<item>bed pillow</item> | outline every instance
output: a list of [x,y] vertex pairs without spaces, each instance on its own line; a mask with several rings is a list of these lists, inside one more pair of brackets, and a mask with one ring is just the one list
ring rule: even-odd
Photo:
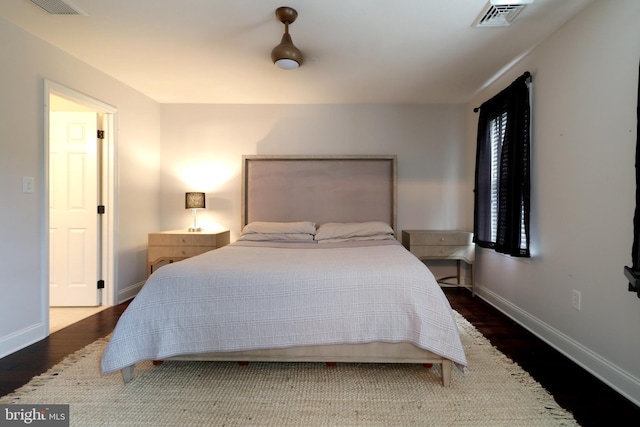
[[321,243],[328,243],[361,240],[387,240],[394,239],[394,233],[392,228],[386,223],[379,221],[368,221],[370,222],[347,223],[330,223],[322,224],[318,229],[315,235],[315,240]]
[[314,234],[298,233],[249,233],[247,234],[242,234],[238,239],[238,241],[314,241]]
[[380,235],[369,236],[363,237],[336,238],[325,239],[321,240],[316,240],[317,244],[336,243],[352,242],[361,241],[366,241],[389,240],[395,240],[395,236],[386,234],[382,234]]
[[247,224],[242,231],[238,241],[313,241],[316,230],[315,223],[307,221],[293,222],[262,222],[258,221]]
[[251,234],[255,233],[270,234],[309,234],[314,235],[316,232],[316,227],[314,222],[307,221],[291,222],[270,222],[256,221],[248,224],[242,229],[242,234]]

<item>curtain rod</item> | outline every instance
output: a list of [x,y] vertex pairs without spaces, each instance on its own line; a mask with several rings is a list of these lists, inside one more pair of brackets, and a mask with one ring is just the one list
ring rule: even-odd
[[[522,78],[524,78],[527,83],[530,83],[532,80],[532,76],[530,72],[529,71],[525,71],[521,77]],[[472,110],[476,113],[480,110],[480,107],[476,107]],[[517,78],[516,80],[518,80]]]

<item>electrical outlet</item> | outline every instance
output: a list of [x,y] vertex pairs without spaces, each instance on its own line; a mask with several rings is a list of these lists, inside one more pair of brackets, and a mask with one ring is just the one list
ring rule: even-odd
[[581,308],[581,292],[580,292],[576,290],[572,290],[572,307],[577,310],[579,311]]
[[33,193],[34,191],[34,177],[24,176],[22,178],[22,189],[23,193]]

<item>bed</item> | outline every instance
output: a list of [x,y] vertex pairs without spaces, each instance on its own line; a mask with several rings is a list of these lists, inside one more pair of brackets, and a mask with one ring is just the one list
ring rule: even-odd
[[450,384],[452,364],[464,369],[466,360],[451,307],[429,269],[396,240],[396,156],[244,156],[242,171],[242,231],[238,241],[217,250],[161,267],[150,276],[146,284],[121,317],[102,356],[101,367],[103,373],[122,370],[124,381],[129,382],[133,377],[135,363],[147,360],[168,360],[326,362],[417,363],[442,365],[442,385]]

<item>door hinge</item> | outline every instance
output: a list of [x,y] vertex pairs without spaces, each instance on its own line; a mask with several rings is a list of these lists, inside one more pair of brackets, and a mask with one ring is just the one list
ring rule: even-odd
[[97,213],[100,214],[104,214],[105,212],[105,206],[103,205],[98,205],[97,208]]
[[106,131],[102,130],[97,130],[97,138],[100,139],[104,139],[104,132]]
[[105,281],[103,280],[98,280],[97,283],[97,289],[104,289],[105,287]]

